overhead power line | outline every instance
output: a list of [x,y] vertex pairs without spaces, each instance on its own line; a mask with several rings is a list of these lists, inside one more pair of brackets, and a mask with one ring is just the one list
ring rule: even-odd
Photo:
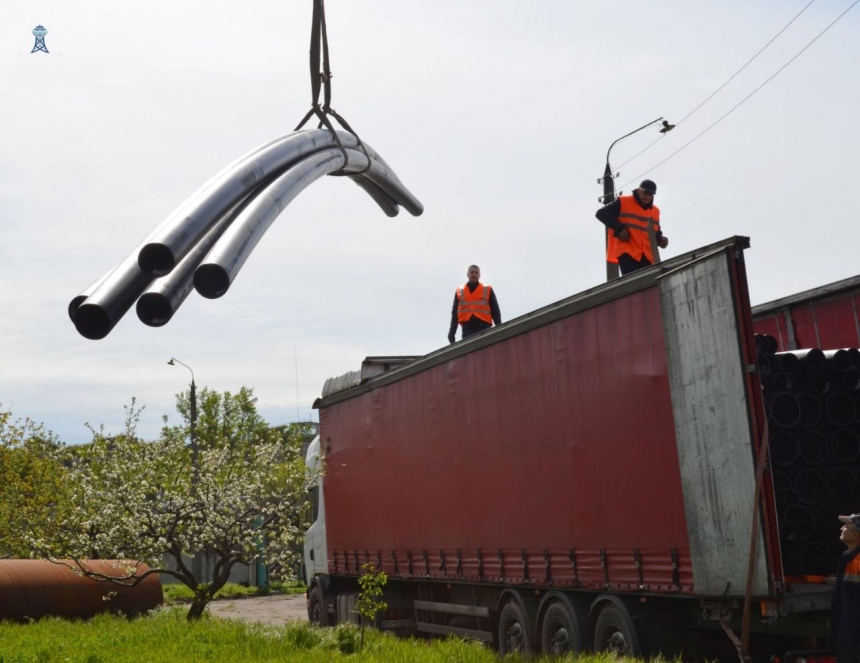
[[[817,0],[810,0],[795,16],[750,59],[702,102],[675,124],[676,127],[680,126],[683,122],[695,113],[723,89],[761,54],[789,27]],[[666,133],[662,135],[619,166],[619,169],[629,163],[648,150],[665,137]]]
[[818,34],[787,62],[749,94],[718,119],[697,135],[665,158],[641,173],[641,174],[622,185],[622,189],[628,185],[636,181],[665,163],[701,137],[722,121],[753,96],[800,56],[854,7],[860,2],[860,0],[854,0],[851,5],[847,8]]

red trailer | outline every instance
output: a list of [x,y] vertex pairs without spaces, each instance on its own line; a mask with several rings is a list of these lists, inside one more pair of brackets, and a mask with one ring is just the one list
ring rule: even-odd
[[747,238],[733,237],[566,299],[460,342],[369,376],[356,372],[328,381],[319,400],[320,435],[308,452],[311,467],[326,458],[322,486],[314,489],[315,521],[305,540],[309,616],[320,625],[352,619],[360,566],[369,562],[389,575],[382,628],[440,634],[451,633],[495,643],[501,652],[604,650],[722,655],[712,642],[730,644],[724,633],[766,653],[824,645],[831,587],[802,577],[786,579],[782,566],[775,489],[762,452],[767,433],[744,262]]
[[776,338],[781,350],[805,349],[813,347],[822,348],[860,347],[860,319],[857,314],[860,303],[860,275],[851,278],[754,307],[752,313],[756,333],[769,334]]

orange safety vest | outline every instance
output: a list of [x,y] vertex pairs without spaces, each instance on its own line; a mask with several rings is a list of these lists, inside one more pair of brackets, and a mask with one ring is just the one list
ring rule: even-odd
[[641,260],[644,255],[652,264],[660,261],[656,238],[656,234],[660,229],[660,215],[659,208],[653,205],[648,209],[643,209],[632,195],[619,197],[621,209],[618,219],[629,232],[630,238],[627,242],[620,240],[611,229],[607,228],[608,236],[607,262],[617,263],[620,255],[626,253],[636,260]]
[[485,322],[492,324],[491,308],[489,303],[491,290],[491,286],[479,283],[474,292],[470,292],[467,284],[457,289],[456,294],[458,301],[458,305],[457,318],[459,323],[464,323],[474,316]]

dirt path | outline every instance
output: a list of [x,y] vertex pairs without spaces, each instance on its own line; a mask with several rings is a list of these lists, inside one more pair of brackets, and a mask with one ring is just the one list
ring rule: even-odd
[[283,625],[291,621],[307,621],[307,615],[306,600],[303,594],[294,594],[242,599],[228,599],[211,602],[208,607],[210,614],[220,617],[238,619],[276,625]]

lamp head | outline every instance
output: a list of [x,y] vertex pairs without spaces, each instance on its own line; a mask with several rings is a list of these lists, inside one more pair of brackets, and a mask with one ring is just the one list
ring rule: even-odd
[[172,366],[175,365],[174,360],[172,357],[167,363],[167,364]]
[[662,127],[659,132],[663,134],[667,133],[673,129],[677,125],[671,124],[667,121],[665,119],[662,123]]

